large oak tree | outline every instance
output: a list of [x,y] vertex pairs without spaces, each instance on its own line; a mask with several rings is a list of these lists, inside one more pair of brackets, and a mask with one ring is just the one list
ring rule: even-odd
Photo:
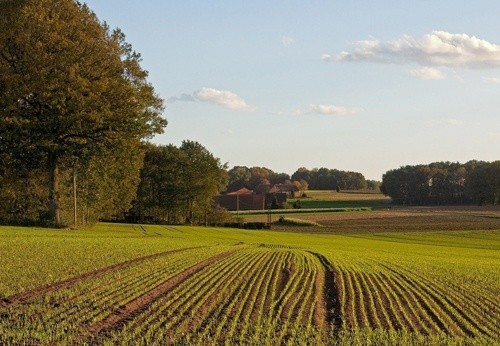
[[50,217],[56,224],[60,224],[59,190],[60,168],[67,166],[77,158],[89,162],[93,157],[112,152],[111,147],[139,146],[143,140],[161,132],[167,122],[161,117],[163,103],[147,80],[147,72],[140,67],[140,55],[133,51],[120,30],[111,30],[85,5],[72,0],[0,0],[0,157],[21,165],[27,162],[45,169],[48,176],[48,208]]

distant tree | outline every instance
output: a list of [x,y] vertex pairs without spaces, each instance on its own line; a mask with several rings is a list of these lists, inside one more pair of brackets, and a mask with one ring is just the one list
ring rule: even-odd
[[468,195],[470,196],[474,203],[479,205],[490,204],[496,204],[500,203],[500,161],[488,162],[474,161],[468,163],[466,187]]
[[198,142],[190,141],[184,141],[179,148],[172,145],[164,146],[150,146],[146,154],[143,167],[141,171],[141,179],[138,190],[137,199],[139,208],[148,216],[158,219],[163,219],[173,223],[193,222],[196,215],[199,220],[207,213],[213,212],[211,203],[214,196],[225,189],[227,184],[227,167],[223,164]]
[[304,167],[300,167],[292,176],[292,180],[300,181],[303,180],[308,183],[308,188],[314,190],[336,190],[337,188],[347,190],[353,190],[366,188],[366,181],[363,175],[357,172],[349,172],[325,168],[317,168],[310,170]]
[[380,191],[380,187],[381,183],[380,181],[372,180],[366,180],[367,188],[368,190],[379,191]]
[[309,189],[309,185],[307,181],[303,179],[301,179],[300,182],[301,187],[301,191],[307,191]]
[[249,168],[244,166],[236,166],[228,171],[228,183],[227,190],[230,192],[236,191],[242,188],[250,188],[250,180],[252,175]]
[[61,224],[60,207],[60,183],[66,168],[70,167],[77,157],[89,163],[97,156],[103,156],[114,152],[111,147],[122,148],[141,146],[141,141],[161,132],[166,123],[161,117],[163,106],[162,102],[146,79],[148,74],[140,66],[140,57],[125,40],[123,33],[118,30],[110,31],[86,5],[72,0],[5,0],[0,2],[0,154],[9,154],[9,159],[22,165],[31,160],[36,164],[38,169],[45,169],[47,176],[48,217],[56,224]]
[[300,167],[296,172],[292,174],[291,179],[294,180],[299,181],[303,180],[309,183],[312,179],[312,177],[311,173],[308,169],[304,167]]
[[268,169],[264,167],[254,167],[250,168],[251,177],[249,182],[251,190],[256,190],[259,186],[264,185],[270,185],[270,183],[269,179],[271,171]]
[[273,171],[268,169],[270,173],[269,176],[269,181],[271,185],[286,183],[286,181],[290,181],[290,177],[288,174],[284,173],[279,173],[273,172]]
[[470,161],[464,164],[445,162],[437,162],[426,165],[406,166],[386,172],[382,178],[381,190],[385,195],[390,196],[395,204],[422,205],[447,204],[495,204],[500,203],[500,161],[491,162],[475,161]]

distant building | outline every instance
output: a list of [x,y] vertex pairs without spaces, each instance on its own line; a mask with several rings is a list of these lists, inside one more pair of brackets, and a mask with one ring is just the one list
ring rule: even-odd
[[268,192],[268,193],[275,194],[285,193],[286,194],[288,198],[298,198],[302,196],[302,191],[299,190],[295,185],[291,184],[275,184]]
[[277,184],[273,186],[258,186],[258,193],[245,188],[232,192],[223,195],[219,195],[214,198],[215,202],[224,208],[230,211],[245,210],[264,210],[269,208],[278,209],[284,208],[288,197],[292,197],[293,198],[300,197],[301,192],[293,185],[283,184]]
[[254,191],[244,188],[224,195],[220,195],[216,196],[214,200],[218,204],[222,207],[230,211],[243,210],[264,210],[266,206],[265,201],[265,195],[263,194],[255,193]]

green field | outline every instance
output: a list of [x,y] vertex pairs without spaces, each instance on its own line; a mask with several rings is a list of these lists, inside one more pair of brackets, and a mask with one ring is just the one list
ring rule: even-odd
[[423,345],[491,345],[500,341],[500,318],[498,304],[500,292],[500,229],[486,230],[387,232],[354,232],[346,234],[240,230],[216,228],[100,224],[90,229],[75,231],[0,227],[0,345],[113,344],[175,344],[362,345],[404,344]]
[[[306,198],[300,198],[301,208],[306,209],[329,208],[376,208],[387,207],[390,203],[390,198],[378,193],[363,191],[344,191],[340,192],[332,191],[326,191],[312,190],[310,191],[306,191]],[[288,202],[291,206],[297,199],[289,199]]]

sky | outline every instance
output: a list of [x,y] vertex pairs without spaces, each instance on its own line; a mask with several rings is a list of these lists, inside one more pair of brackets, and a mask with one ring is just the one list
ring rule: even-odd
[[164,115],[168,122],[165,132],[152,139],[154,143],[180,145],[183,140],[196,140],[228,166],[262,166],[292,175],[300,166],[310,169],[323,167],[362,173],[368,179],[380,180],[385,172],[405,165],[426,164],[438,161],[466,162],[472,159],[490,161],[500,160],[500,32],[498,24],[500,0],[422,0],[280,1],[108,0],[85,1],[100,19],[124,32],[128,41],[142,57],[142,67],[149,71],[149,80],[166,104]]

